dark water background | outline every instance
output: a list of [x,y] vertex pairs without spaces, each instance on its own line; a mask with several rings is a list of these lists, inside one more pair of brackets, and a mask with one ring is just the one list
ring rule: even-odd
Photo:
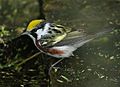
[[[78,49],[78,50],[74,52],[74,56],[64,60],[60,63],[60,66],[57,72],[55,78],[53,75],[53,87],[120,87],[120,26],[120,0],[45,0],[44,3],[44,7],[46,19],[50,21],[65,25],[70,27],[74,30],[79,29],[83,29],[88,32],[91,33],[95,33],[104,30],[107,26],[108,30],[112,25],[117,28],[111,32],[86,44]],[[12,38],[19,34],[21,31],[27,24],[30,20],[35,19],[39,15],[38,2],[34,0],[28,0],[24,1],[18,0],[0,0],[0,26],[5,28],[5,33],[0,33],[2,38],[3,37],[6,41],[6,38]],[[17,31],[17,34],[13,33]],[[7,86],[3,86],[1,87],[5,87]]]

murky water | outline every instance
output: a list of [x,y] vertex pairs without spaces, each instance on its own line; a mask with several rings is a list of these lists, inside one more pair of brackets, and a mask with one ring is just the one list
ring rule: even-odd
[[[51,74],[52,86],[55,87],[119,87],[120,85],[120,1],[118,0],[44,0],[45,4],[44,6],[46,18],[47,20],[62,24],[66,26],[71,27],[73,30],[82,29],[89,33],[95,33],[105,29],[105,27],[110,28],[112,24],[115,28],[116,29],[109,33],[88,43],[81,47],[76,51],[74,52],[74,56],[71,57],[63,60],[60,64],[56,65],[56,71],[52,70],[54,72]],[[22,84],[27,83],[31,85],[30,87],[39,87],[39,78],[37,78],[38,74],[43,74],[31,70],[30,73],[26,72],[23,70],[25,72],[16,73],[18,72],[10,71],[15,74],[13,75],[12,73],[10,78],[9,78],[5,81],[0,80],[0,87],[9,87],[9,85],[16,83],[15,87],[17,84],[18,83]],[[20,85],[18,84],[18,87],[23,87],[25,86],[24,85]],[[29,16],[26,20],[25,22],[29,20],[31,16]],[[5,73],[1,71],[0,77],[1,76]],[[35,15],[34,16],[33,19],[35,17],[37,13],[31,13]],[[25,74],[24,76],[20,78],[21,74]],[[29,0],[29,3],[33,3],[32,0]],[[20,17],[22,22],[25,19]],[[37,6],[36,1],[33,6]],[[26,15],[31,15],[26,12],[25,15],[27,17]],[[31,65],[34,63],[31,63],[27,65]],[[30,80],[31,77],[33,77],[33,81],[32,79]],[[10,73],[6,74],[10,76]],[[4,83],[8,81],[8,84]],[[18,18],[16,14],[16,19]],[[27,87],[29,87],[27,85],[24,87]],[[27,3],[27,0],[26,2],[23,3]],[[32,71],[33,75],[31,73]],[[15,83],[10,83],[13,82]]]

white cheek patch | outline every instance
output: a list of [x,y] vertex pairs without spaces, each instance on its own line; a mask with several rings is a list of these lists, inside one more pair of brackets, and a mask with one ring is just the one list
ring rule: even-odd
[[37,33],[37,39],[38,41],[41,37],[42,29],[38,29],[40,30],[37,30],[36,35]]
[[37,35],[37,40],[40,40],[41,38],[41,36],[47,35],[49,30],[50,24],[51,23],[46,23],[44,29],[40,29],[36,31],[36,33],[38,36]]

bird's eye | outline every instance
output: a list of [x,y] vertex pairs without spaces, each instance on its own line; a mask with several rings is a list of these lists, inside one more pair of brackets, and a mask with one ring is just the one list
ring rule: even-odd
[[36,32],[37,30],[37,28],[33,28],[35,29],[31,30],[31,32]]
[[44,27],[46,23],[43,23],[38,26],[39,29]]
[[44,27],[46,23],[42,23],[42,24],[36,26],[32,31],[33,32],[35,32],[40,29],[44,29]]

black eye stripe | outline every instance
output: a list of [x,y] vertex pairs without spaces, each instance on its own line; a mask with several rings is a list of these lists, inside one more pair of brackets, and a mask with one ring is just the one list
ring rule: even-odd
[[31,31],[31,32],[35,32],[39,29],[35,28],[32,30]]
[[43,28],[44,27],[46,23],[44,21],[43,23],[37,26],[37,29]]
[[31,32],[31,34],[33,37],[37,39],[37,34],[33,32]]

